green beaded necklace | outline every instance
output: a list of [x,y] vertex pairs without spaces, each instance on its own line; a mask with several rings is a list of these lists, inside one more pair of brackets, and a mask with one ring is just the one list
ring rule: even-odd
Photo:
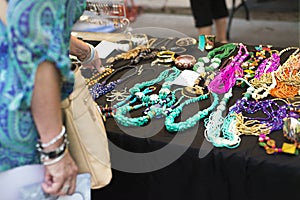
[[[207,72],[211,72],[216,70],[220,65],[222,61],[222,59],[230,56],[236,49],[237,45],[233,43],[228,43],[216,48],[208,53],[207,57],[202,57],[198,58],[198,62],[194,65],[193,70],[199,73]],[[208,66],[206,65],[211,64]]]
[[[176,102],[175,93],[180,90],[182,89],[180,88],[173,91],[172,92],[172,97],[170,98],[162,99],[158,99],[154,101],[148,100],[150,99],[145,100],[143,99],[141,104],[133,105],[135,106],[126,105],[121,107],[117,109],[116,114],[114,114],[114,117],[117,122],[118,123],[124,126],[142,126],[146,124],[152,119],[155,117],[166,116],[168,112],[171,108]],[[144,115],[140,117],[128,117],[125,115],[131,111],[139,109],[143,107],[148,107],[149,111]]]
[[175,118],[179,116],[183,109],[183,107],[189,104],[199,102],[199,101],[207,99],[209,97],[209,93],[193,98],[191,98],[187,100],[183,103],[178,106],[170,112],[170,114],[166,117],[165,124],[167,131],[172,132],[178,132],[183,131],[195,126],[198,121],[204,118],[218,105],[219,99],[217,94],[213,93],[212,92],[213,100],[213,101],[211,105],[207,108],[198,112],[193,116],[189,118],[185,121],[183,122],[175,123]]
[[[125,126],[142,126],[149,122],[149,120],[156,116],[165,115],[166,109],[172,106],[176,101],[175,93],[179,90],[170,91],[171,83],[176,77],[178,77],[181,71],[175,67],[162,71],[157,78],[146,82],[136,84],[129,90],[132,96],[136,96],[142,103],[132,106],[128,103],[125,104],[117,108],[115,114],[113,115],[116,122]],[[162,87],[159,92],[159,94],[153,94],[149,96],[141,92],[141,89],[162,81],[164,80]],[[150,111],[144,116],[133,118],[127,117],[126,114],[133,110],[139,109],[146,106],[146,107],[150,106]],[[158,106],[152,106],[153,105],[160,105]]]

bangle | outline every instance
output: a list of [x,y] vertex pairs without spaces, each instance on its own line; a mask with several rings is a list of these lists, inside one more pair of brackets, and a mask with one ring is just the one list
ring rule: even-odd
[[43,148],[49,147],[49,146],[54,144],[55,143],[65,135],[65,128],[66,127],[62,126],[62,129],[60,133],[50,141],[47,143],[41,143],[41,141],[39,141],[37,145]]
[[39,147],[37,149],[40,154],[40,159],[42,162],[45,161],[52,159],[54,159],[58,157],[63,154],[66,149],[69,142],[68,142],[67,138],[65,138],[63,143],[58,147],[55,150],[51,151],[43,151],[43,149]]
[[195,65],[196,61],[195,57],[191,55],[182,55],[178,56],[175,60],[175,63],[176,67],[177,67],[181,69],[187,69],[191,68]]
[[63,159],[66,154],[67,150],[67,148],[63,153],[63,154],[56,158],[50,161],[43,162],[42,164],[45,165],[45,166],[54,164],[58,162]]
[[157,62],[162,63],[172,63],[175,59],[175,52],[170,51],[166,50],[168,51],[161,51],[156,54],[157,60]]
[[91,57],[84,59],[86,60],[81,61],[81,64],[87,64],[93,61],[95,54],[95,49],[91,44],[87,43],[86,43],[89,47],[91,51],[90,56]]

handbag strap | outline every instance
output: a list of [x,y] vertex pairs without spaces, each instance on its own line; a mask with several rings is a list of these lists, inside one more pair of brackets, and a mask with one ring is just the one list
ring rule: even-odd
[[0,0],[0,19],[5,25],[7,21],[6,20],[6,13],[8,5],[8,4],[6,0]]
[[85,83],[85,80],[81,73],[81,71],[80,67],[77,67],[74,71],[74,76],[75,80],[74,84],[73,91],[69,96],[69,99],[72,100],[78,97],[81,93],[85,91],[85,90],[88,91],[88,95],[89,93],[89,92]]

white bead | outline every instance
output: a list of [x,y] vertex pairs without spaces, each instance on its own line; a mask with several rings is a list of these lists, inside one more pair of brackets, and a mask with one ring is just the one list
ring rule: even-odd
[[218,109],[223,111],[223,109],[224,111],[226,107],[224,105],[220,105],[219,104]]
[[211,60],[207,57],[203,57],[202,60],[205,62],[203,63],[207,63]]
[[212,63],[211,66],[215,69],[217,69],[219,66],[219,64],[217,63]]
[[204,64],[203,66],[199,66],[197,70],[198,73],[200,74],[205,72]]
[[217,58],[213,58],[211,61],[211,62],[220,64],[221,63],[221,59]]
[[202,62],[197,62],[196,65],[200,67],[204,67],[204,63]]
[[157,101],[159,98],[160,97],[156,94],[152,94],[151,96],[150,94],[150,100],[153,101]]
[[165,94],[170,94],[170,90],[167,88],[162,88],[160,91],[160,93]]
[[137,98],[141,99],[144,95],[144,93],[140,92],[136,92],[135,95]]
[[229,98],[232,96],[232,93],[227,93],[223,96],[228,99]]

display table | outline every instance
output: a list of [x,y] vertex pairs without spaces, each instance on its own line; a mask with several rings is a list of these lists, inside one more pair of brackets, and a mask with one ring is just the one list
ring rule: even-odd
[[[258,145],[258,138],[254,136],[242,136],[241,144],[236,148],[232,149],[212,147],[206,140],[204,136],[204,120],[200,120],[195,127],[179,133],[170,133],[165,129],[161,119],[154,119],[153,122],[143,127],[124,127],[116,123],[113,118],[108,118],[105,124],[110,145],[113,174],[113,178],[110,184],[104,188],[92,191],[92,199],[149,200],[181,200],[185,199],[194,200],[234,200],[297,199],[300,185],[300,156],[286,154],[268,155],[263,148]],[[117,86],[117,90],[132,87],[134,84],[155,78],[163,70],[168,68],[161,66],[153,66],[149,63],[145,62],[137,65],[137,69],[142,71],[139,76],[135,76]],[[233,97],[229,100],[228,108],[235,103],[237,99],[241,98],[246,89],[241,87],[233,87]],[[271,132],[271,137],[275,139],[279,147],[285,140],[281,131]],[[203,54],[198,50],[196,45],[191,45],[186,53],[193,55],[197,58]],[[187,116],[182,116],[181,121],[197,112],[191,104],[185,112]],[[208,107],[212,102],[208,100],[196,105],[201,109]],[[106,97],[104,96],[96,100],[99,105],[107,104]],[[134,69],[127,69],[123,73],[133,73]],[[178,159],[171,160],[168,164],[168,158],[177,156]],[[121,75],[116,75],[111,79],[118,79]]]

